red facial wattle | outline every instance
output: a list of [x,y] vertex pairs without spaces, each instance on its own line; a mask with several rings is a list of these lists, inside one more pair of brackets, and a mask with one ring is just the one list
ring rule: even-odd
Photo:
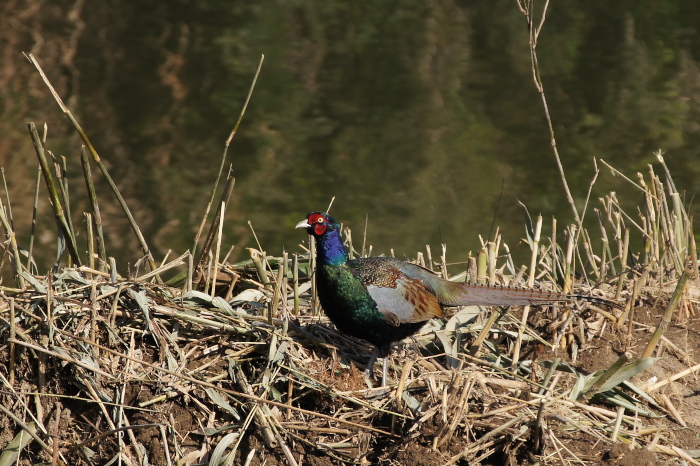
[[328,228],[327,220],[326,216],[316,213],[308,217],[308,222],[313,229],[314,234],[318,236],[324,235]]
[[314,213],[310,215],[309,214],[308,221],[310,224],[325,223],[327,218],[323,215],[319,213]]

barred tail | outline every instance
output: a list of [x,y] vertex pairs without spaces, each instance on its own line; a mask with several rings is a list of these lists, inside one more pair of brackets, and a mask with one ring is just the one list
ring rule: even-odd
[[535,290],[511,287],[487,285],[475,285],[453,282],[443,282],[437,294],[440,303],[449,306],[472,305],[495,305],[499,306],[512,305],[541,305],[559,302],[578,302],[583,301],[616,308],[623,309],[621,304],[613,301],[592,296]]

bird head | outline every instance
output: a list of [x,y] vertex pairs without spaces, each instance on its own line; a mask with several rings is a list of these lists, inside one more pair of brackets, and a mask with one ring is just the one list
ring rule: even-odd
[[324,235],[329,231],[336,230],[339,226],[335,220],[331,216],[324,212],[312,212],[307,215],[306,219],[298,223],[295,228],[305,228],[308,233],[316,237],[320,237]]

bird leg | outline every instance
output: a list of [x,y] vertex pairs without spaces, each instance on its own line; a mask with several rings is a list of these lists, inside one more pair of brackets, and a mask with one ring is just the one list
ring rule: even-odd
[[364,374],[367,379],[376,379],[375,377],[374,366],[379,356],[383,358],[383,366],[381,387],[387,387],[388,371],[388,359],[390,352],[390,346],[381,347],[375,346],[373,350],[372,354],[367,364]]
[[388,354],[383,357],[383,364],[382,383],[382,387],[386,387],[387,386],[388,368],[388,360],[389,356]]
[[380,348],[378,346],[374,346],[372,354],[366,366],[364,373],[365,377],[369,379],[374,379],[374,365],[376,362],[380,352]]

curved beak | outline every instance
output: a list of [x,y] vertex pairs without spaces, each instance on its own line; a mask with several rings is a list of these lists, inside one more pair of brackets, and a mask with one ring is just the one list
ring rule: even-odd
[[308,219],[305,219],[301,221],[295,226],[295,229],[304,228],[309,228],[312,226],[308,223]]

